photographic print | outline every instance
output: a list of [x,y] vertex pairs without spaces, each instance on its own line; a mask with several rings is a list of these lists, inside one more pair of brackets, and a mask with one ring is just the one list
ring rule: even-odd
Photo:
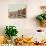
[[26,4],[9,4],[8,7],[8,18],[26,18]]

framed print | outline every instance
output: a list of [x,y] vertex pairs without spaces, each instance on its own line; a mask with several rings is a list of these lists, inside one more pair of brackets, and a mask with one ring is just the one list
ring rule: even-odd
[[8,18],[26,18],[26,4],[9,4],[8,7]]

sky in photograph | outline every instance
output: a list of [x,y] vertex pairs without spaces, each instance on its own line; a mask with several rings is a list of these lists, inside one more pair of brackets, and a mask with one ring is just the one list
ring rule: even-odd
[[8,10],[11,11],[17,11],[19,9],[25,8],[26,6],[26,4],[9,4],[8,6]]

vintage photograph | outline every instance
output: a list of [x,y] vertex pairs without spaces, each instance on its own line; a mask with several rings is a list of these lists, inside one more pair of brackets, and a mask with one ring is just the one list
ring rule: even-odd
[[8,7],[8,18],[26,18],[26,4],[9,4]]

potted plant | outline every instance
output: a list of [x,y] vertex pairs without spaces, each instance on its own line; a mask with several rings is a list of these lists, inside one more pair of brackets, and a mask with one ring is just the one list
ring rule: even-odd
[[36,17],[37,21],[38,19],[42,27],[46,27],[46,6],[40,6],[41,11],[42,9],[42,14],[41,14],[37,16]]
[[[5,33],[8,38],[8,39],[10,39],[8,40],[9,43],[11,41],[12,36],[17,36],[18,31],[17,30],[15,26],[6,26]],[[10,41],[9,40],[10,40]]]
[[46,27],[46,14],[42,14],[35,17],[37,18],[35,19],[39,20],[39,21],[41,25],[41,26]]

